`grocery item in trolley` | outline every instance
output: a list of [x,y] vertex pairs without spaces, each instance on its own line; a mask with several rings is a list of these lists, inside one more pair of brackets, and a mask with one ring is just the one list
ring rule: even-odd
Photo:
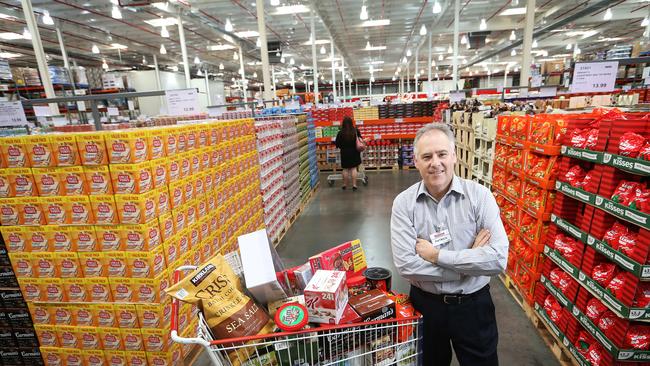
[[[222,255],[218,254],[209,261],[198,268],[179,282],[165,290],[171,296],[185,302],[197,305],[202,309],[208,325],[216,339],[236,338],[271,333],[274,328],[274,323],[262,308],[251,299],[245,295],[240,281]],[[248,356],[254,349],[243,348],[232,352],[237,352],[229,358],[246,360]]]
[[348,291],[346,281],[346,273],[342,271],[317,270],[304,291],[304,297],[309,313],[309,321],[315,323],[338,324],[342,317],[346,306],[348,302]]
[[339,245],[309,258],[309,261],[313,271],[321,270],[328,270],[345,271],[348,277],[362,275],[367,266],[365,255],[360,240],[356,239]]
[[282,299],[287,297],[287,293],[277,278],[275,267],[268,238],[266,233],[266,229],[262,229],[245,235],[239,236],[238,241],[240,254],[246,286],[256,300],[263,304]]

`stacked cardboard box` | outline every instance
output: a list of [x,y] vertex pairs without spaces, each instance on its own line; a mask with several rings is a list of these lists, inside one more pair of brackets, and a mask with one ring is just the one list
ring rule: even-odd
[[[228,121],[207,121],[183,125],[116,131],[5,138],[0,142],[3,168],[0,172],[0,186],[14,189],[0,189],[0,228],[23,294],[28,303],[44,358],[48,364],[100,364],[101,360],[112,365],[142,364],[173,365],[191,350],[172,343],[169,337],[170,300],[163,291],[169,284],[174,269],[181,265],[202,263],[216,253],[226,253],[235,249],[237,236],[264,226],[253,120]],[[196,331],[197,309],[187,306],[180,308],[180,334],[191,336]]]

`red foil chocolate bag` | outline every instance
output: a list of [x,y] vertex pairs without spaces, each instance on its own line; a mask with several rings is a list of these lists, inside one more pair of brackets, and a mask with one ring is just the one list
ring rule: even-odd
[[602,263],[595,266],[592,272],[592,278],[602,286],[606,287],[614,277],[616,274],[616,265],[612,263]]
[[619,148],[619,155],[626,156],[636,158],[639,154],[641,150],[646,142],[645,138],[642,136],[633,132],[627,132],[620,137]]
[[650,326],[644,325],[632,325],[629,329],[625,336],[624,343],[624,348],[629,349],[646,350],[650,350]]
[[635,197],[637,189],[641,188],[641,184],[637,182],[621,181],[615,190],[611,198],[615,202],[622,204],[620,205],[628,206],[632,202]]

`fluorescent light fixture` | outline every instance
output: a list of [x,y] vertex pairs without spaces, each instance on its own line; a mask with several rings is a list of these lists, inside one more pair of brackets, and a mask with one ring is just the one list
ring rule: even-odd
[[175,72],[178,72],[179,70],[178,66],[175,65],[171,67],[171,70]]
[[434,77],[437,78],[439,78],[439,74],[437,73],[435,73]]
[[510,36],[509,35],[509,40],[512,41],[516,40],[516,35],[514,30],[512,30]]
[[538,43],[536,39],[534,40],[533,40],[532,44],[532,48],[534,48],[538,47]]
[[23,35],[12,32],[2,32],[4,33],[0,33],[0,39],[7,40],[11,40],[24,39]]
[[436,64],[435,60],[432,60],[431,66],[436,66]]
[[510,52],[511,57],[512,55],[513,57],[517,55],[517,53],[515,49],[512,49],[511,54]]
[[[329,44],[330,42],[331,41],[327,39],[323,39],[319,40],[318,39],[313,42],[317,45]],[[308,46],[312,44],[310,39],[307,41],[302,43],[302,45]]]
[[280,4],[280,0],[270,0],[270,5],[275,6],[281,5]]
[[434,3],[432,11],[433,14],[437,14],[441,13],[442,10],[439,1],[436,0]]
[[111,43],[111,46],[115,49],[123,50],[128,49],[128,46],[117,43]]
[[450,44],[447,50],[447,53],[451,53],[450,54],[454,52],[452,47]]
[[406,57],[404,57],[402,61],[402,63],[406,64],[408,61]]
[[361,11],[360,14],[360,20],[367,20],[368,18],[367,8],[366,5],[362,5]]
[[248,62],[247,65],[252,66],[261,66],[262,64],[262,62],[260,61],[250,61],[252,62]]
[[114,5],[112,9],[112,10],[111,14],[112,18],[117,19],[122,19],[122,15],[120,10],[118,6]]
[[612,8],[608,8],[605,13],[603,18],[606,22],[607,21],[611,19],[613,15],[611,9]]
[[5,59],[15,58],[23,56],[22,54],[9,52],[0,52],[0,58]]
[[42,18],[43,24],[48,25],[54,25],[54,22],[48,11],[44,11],[43,17]]
[[32,38],[32,36],[28,29],[25,27],[23,31],[22,37],[27,40],[31,40]]
[[367,64],[373,65],[384,64],[384,61],[382,60],[375,60],[377,61],[372,61]]
[[233,52],[233,60],[239,60],[239,55],[237,51]]
[[164,18],[160,17],[162,18],[157,18],[149,20],[145,20],[145,23],[155,27],[159,27],[176,25],[177,23],[177,19],[172,17]]
[[95,44],[93,44],[92,47],[92,53],[95,54],[99,54],[100,52],[100,51],[97,45]]
[[566,45],[566,50],[571,50],[572,48],[572,44],[570,43]]
[[518,7],[514,8],[509,8],[503,11],[498,15],[502,16],[521,15],[522,15],[526,13],[526,7]]
[[461,44],[467,44],[467,40],[466,35],[463,35],[460,41]]
[[292,14],[305,13],[310,11],[310,10],[307,6],[300,4],[298,5],[290,5],[277,7],[276,10],[275,15],[285,15]]
[[406,53],[406,57],[411,57],[412,55],[412,53],[410,49],[407,49]]
[[225,26],[225,31],[228,32],[232,32],[234,29],[231,21],[230,18],[227,18]]
[[422,36],[423,36],[427,34],[427,30],[425,25],[423,23],[422,26],[421,26],[419,34]]
[[363,27],[364,27],[385,26],[390,25],[390,19],[382,19],[378,20],[368,20],[364,21],[361,25]]
[[258,75],[255,71],[252,76],[253,78],[257,78],[258,76]]
[[396,71],[398,73],[402,72],[401,71],[401,67],[398,67]]
[[328,57],[328,58],[321,59],[318,61],[325,62],[330,62],[334,61],[335,62],[340,61],[340,58],[335,57],[335,58]]
[[165,38],[169,38],[170,36],[169,32],[168,31],[166,26],[162,26],[161,31],[161,37]]
[[164,44],[161,44],[160,50],[160,54],[164,55],[167,54],[166,48],[165,48]]
[[482,18],[480,24],[479,28],[480,30],[484,30],[488,27],[487,26],[485,18]]
[[14,16],[9,15],[2,13],[0,13],[0,19],[4,19],[11,20],[18,19]]
[[326,50],[324,46],[321,46],[320,50],[320,54],[326,54]]
[[444,59],[444,57],[441,53],[438,58],[439,61],[443,61]]
[[220,63],[219,66],[219,70],[224,70],[224,68],[225,68],[223,63]]
[[641,23],[641,26],[644,27],[648,26],[650,23],[650,21],[648,17],[647,16],[645,17],[644,18]]
[[200,68],[197,72],[197,76],[203,76],[203,74]]
[[248,30],[250,31],[245,31],[234,33],[239,37],[243,38],[247,38],[258,37],[260,32]]
[[295,61],[293,57],[292,57],[289,62],[290,65],[294,65],[295,63]]
[[392,78],[392,81],[396,81],[396,77],[394,75]]
[[201,62],[198,56],[195,56],[194,61],[193,59],[194,64],[200,64]]
[[235,47],[235,46],[227,44],[220,44],[218,45],[212,45],[207,47],[208,50],[213,51],[221,51],[225,50],[234,49]]
[[385,46],[371,46],[369,43],[365,46],[367,47],[363,50],[370,51],[378,51],[385,50],[388,48]]

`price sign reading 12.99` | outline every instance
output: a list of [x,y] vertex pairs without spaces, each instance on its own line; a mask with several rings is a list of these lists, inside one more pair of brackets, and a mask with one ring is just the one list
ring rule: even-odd
[[573,79],[570,88],[570,93],[601,92],[612,92],[615,88],[615,84],[618,67],[618,61],[605,61],[603,62],[592,62],[576,63],[573,75]]

